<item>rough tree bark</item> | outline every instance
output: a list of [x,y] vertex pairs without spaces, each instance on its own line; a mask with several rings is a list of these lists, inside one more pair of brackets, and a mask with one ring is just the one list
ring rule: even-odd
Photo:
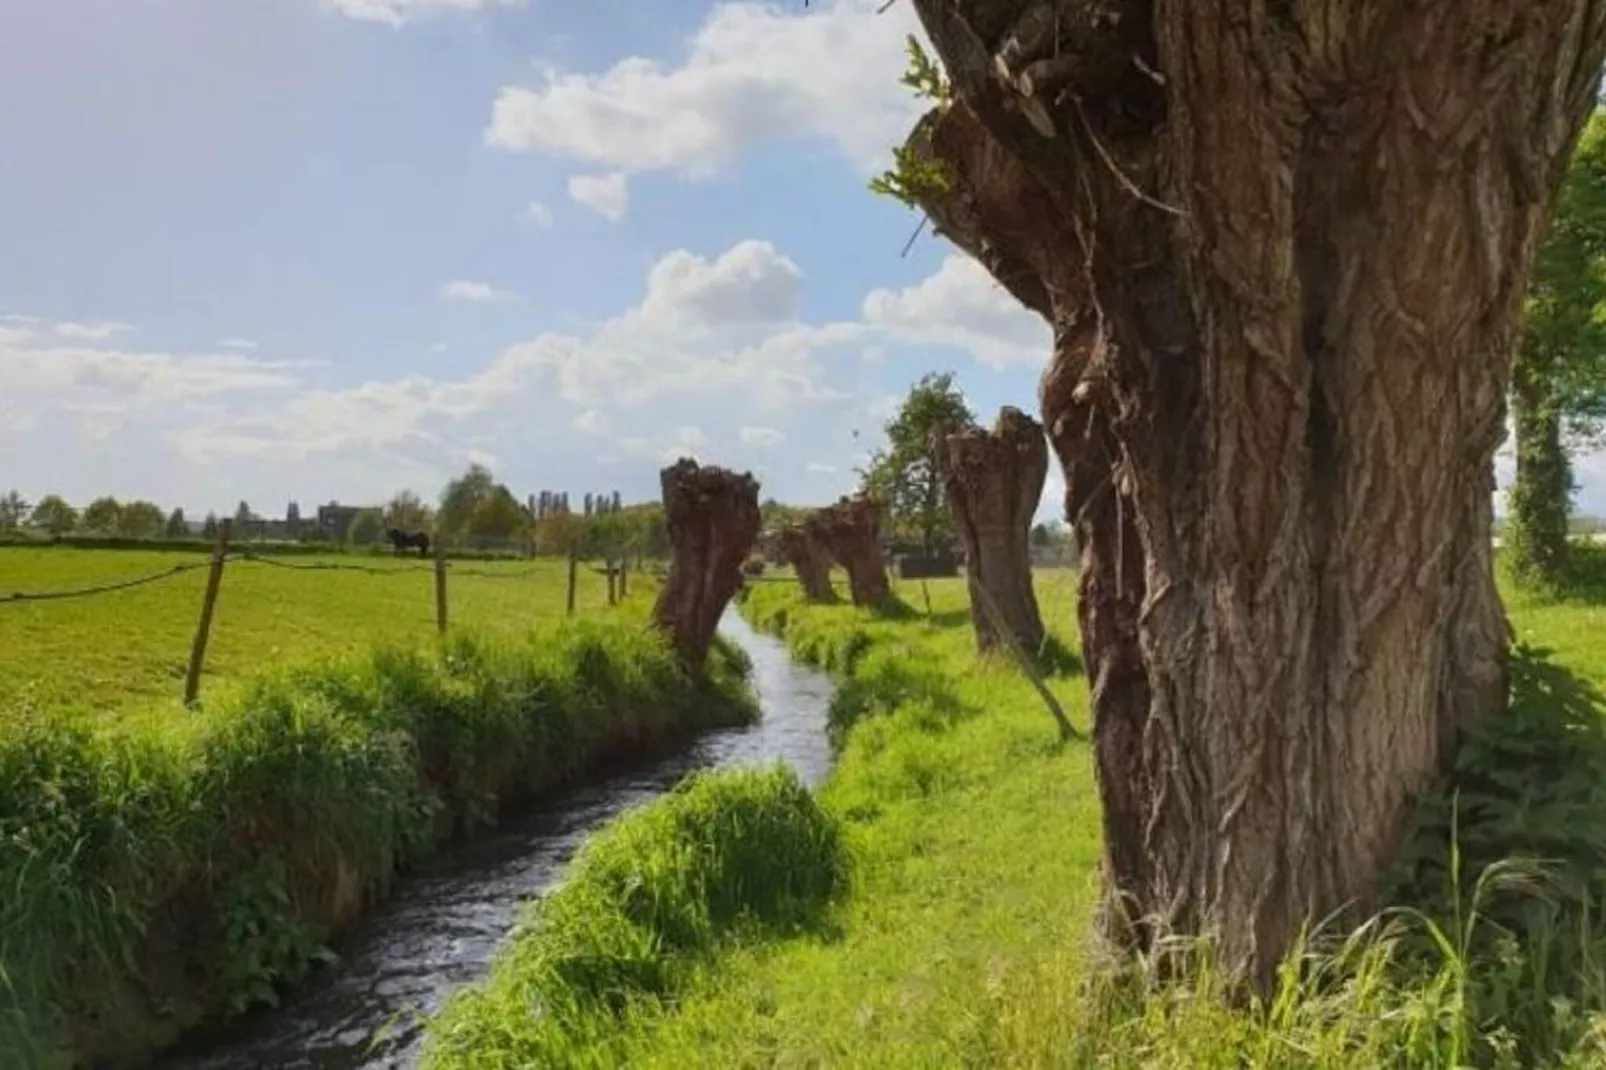
[[1029,541],[1031,521],[1040,501],[1048,467],[1048,449],[1042,425],[1014,407],[1002,407],[992,432],[974,427],[947,437],[943,480],[950,507],[965,549],[974,628],[978,649],[987,652],[1005,641],[982,599],[989,598],[1015,640],[1027,651],[1035,653],[1042,647],[1044,629],[1033,587]]
[[757,481],[748,473],[739,474],[715,467],[700,467],[694,460],[683,459],[660,472],[666,526],[673,551],[668,576],[655,605],[653,623],[668,635],[682,665],[692,671],[702,669],[720,618],[730,600],[743,583],[742,566],[757,540],[760,524]]
[[831,562],[829,552],[806,524],[793,524],[781,530],[776,538],[780,558],[795,569],[798,580],[807,602],[830,602],[835,600],[835,593],[832,587],[829,574]]
[[1411,795],[1437,775],[1459,722],[1504,708],[1508,632],[1491,573],[1492,458],[1501,436],[1514,318],[1541,224],[1593,98],[1606,41],[1606,7],[1597,0],[1456,0],[1288,0],[1232,4],[1179,0],[913,0],[954,91],[914,129],[911,193],[941,231],[1053,326],[1056,346],[1039,395],[1080,545],[1084,657],[1092,683],[1112,934],[1143,946],[1161,930],[1217,931],[1226,964],[1264,981],[1304,918],[1373,905],[1377,876],[1399,847]]
[[827,550],[835,561],[847,571],[852,603],[857,606],[877,606],[886,602],[890,595],[890,588],[878,540],[880,508],[874,501],[861,497],[844,497],[835,504],[818,510],[804,521],[809,530]]

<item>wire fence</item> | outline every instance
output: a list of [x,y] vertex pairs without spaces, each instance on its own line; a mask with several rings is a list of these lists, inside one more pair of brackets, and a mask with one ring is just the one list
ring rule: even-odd
[[[509,570],[457,566],[446,559],[442,546],[437,545],[433,559],[411,564],[373,565],[342,561],[290,561],[250,550],[230,549],[230,520],[222,520],[212,554],[204,561],[182,563],[132,577],[79,587],[48,590],[0,592],[0,606],[96,597],[166,581],[191,572],[207,570],[207,582],[187,668],[184,696],[186,706],[197,703],[212,621],[225,570],[231,565],[257,565],[296,572],[353,572],[377,576],[418,576],[423,573],[433,573],[437,631],[445,634],[449,623],[449,576],[505,580],[526,579],[549,569],[541,565]],[[581,568],[607,578],[607,604],[612,607],[627,595],[631,573],[625,559],[603,561],[600,568],[571,552],[567,558],[566,614],[572,617],[576,611],[578,574]]]

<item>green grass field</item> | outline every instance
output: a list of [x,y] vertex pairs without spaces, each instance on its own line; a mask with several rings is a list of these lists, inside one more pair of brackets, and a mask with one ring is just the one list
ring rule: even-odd
[[[1506,786],[1482,767],[1462,772],[1460,890],[1442,880],[1449,836],[1429,805],[1401,887],[1441,928],[1391,919],[1341,947],[1296,958],[1267,1002],[1230,1010],[1202,945],[1182,981],[1164,986],[1138,970],[1097,970],[1088,959],[1100,847],[1097,791],[1086,744],[1061,745],[1043,704],[1012,668],[973,655],[962,581],[931,582],[929,619],[917,584],[900,585],[917,618],[887,621],[844,606],[805,607],[787,585],[756,587],[744,610],[759,624],[783,631],[796,657],[829,667],[843,682],[833,715],[846,747],[820,802],[842,827],[853,877],[823,921],[783,939],[730,926],[672,988],[625,980],[606,1006],[586,1002],[566,964],[584,961],[583,979],[622,976],[618,948],[591,941],[580,926],[534,913],[487,983],[461,996],[433,1023],[429,1068],[504,1070],[525,1066],[930,1068],[935,1067],[1302,1068],[1606,1067],[1606,931],[1596,904],[1606,897],[1606,754],[1591,686],[1606,686],[1602,601],[1590,589],[1563,603],[1509,597],[1518,639],[1551,648],[1555,658],[1518,657],[1517,713],[1467,752],[1514,775]],[[1466,923],[1479,870],[1513,851],[1566,861],[1554,884],[1530,879],[1508,894],[1486,881],[1470,937]],[[1075,649],[1069,573],[1039,573],[1038,596],[1055,632]],[[614,882],[640,890],[625,904],[687,897],[645,864]],[[1087,728],[1086,681],[1070,671],[1052,685],[1078,725]]]
[[[82,600],[0,605],[0,888],[0,1064],[25,1068],[122,1062],[159,1049],[192,1026],[268,1001],[303,977],[331,936],[345,929],[404,871],[447,839],[495,820],[506,807],[585,778],[599,763],[752,717],[745,655],[718,643],[703,678],[683,673],[662,637],[644,625],[652,584],[638,579],[624,605],[606,606],[606,579],[585,572],[576,620],[565,616],[566,566],[474,563],[454,568],[451,631],[437,637],[431,572],[371,574],[230,563],[217,615],[212,668],[199,710],[178,707],[183,665],[200,599],[202,573]],[[5,590],[77,589],[197,558],[59,549],[0,552]]]
[[[0,709],[14,703],[109,712],[179,700],[205,587],[206,570],[198,569],[143,586],[87,598],[0,604]],[[435,634],[434,579],[427,562],[379,556],[284,558],[289,568],[234,560],[225,571],[209,644],[202,692],[285,661],[368,649],[378,642],[429,641]],[[562,560],[542,559],[535,562],[452,562],[448,586],[451,622],[487,632],[515,634],[565,613],[567,566]],[[0,593],[52,591],[101,585],[206,560],[202,554],[58,548],[0,548]],[[581,566],[578,577],[577,610],[590,617],[608,612],[605,578]],[[318,562],[398,570],[388,574],[308,569]],[[643,576],[632,593],[646,594],[651,581]],[[626,611],[641,612],[646,603],[638,596]]]

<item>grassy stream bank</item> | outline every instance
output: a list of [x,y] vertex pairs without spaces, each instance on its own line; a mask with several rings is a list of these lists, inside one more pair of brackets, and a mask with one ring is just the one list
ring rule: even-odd
[[386,892],[394,876],[451,838],[493,821],[507,807],[578,780],[609,758],[637,755],[704,728],[750,718],[745,655],[721,644],[708,682],[695,683],[678,671],[664,646],[632,611],[614,620],[546,624],[521,637],[458,632],[437,646],[392,645],[279,668],[217,693],[197,712],[169,706],[107,718],[13,704],[0,719],[0,1013],[0,1063],[9,1068],[115,1064],[159,1048],[198,1023],[219,1021],[302,979],[329,941]]
[[[1099,816],[1091,756],[1085,744],[1061,745],[1040,700],[1011,667],[975,658],[962,582],[931,583],[932,612],[883,619],[845,606],[803,606],[788,585],[756,586],[743,609],[756,624],[784,635],[794,656],[829,669],[842,681],[832,726],[843,747],[837,769],[812,806],[786,775],[711,778],[689,792],[633,814],[595,838],[567,884],[532,914],[487,983],[459,995],[432,1024],[425,1064],[431,1070],[511,1070],[515,1067],[876,1067],[1410,1068],[1606,1066],[1606,934],[1597,905],[1606,895],[1606,748],[1600,730],[1601,600],[1588,591],[1558,603],[1510,599],[1520,640],[1555,645],[1554,655],[1523,647],[1514,660],[1516,711],[1470,740],[1451,788],[1424,801],[1419,826],[1391,886],[1402,908],[1340,941],[1318,933],[1295,953],[1268,999],[1233,1005],[1203,942],[1178,943],[1179,979],[1161,984],[1150,963],[1095,964],[1089,934],[1098,894]],[[1074,650],[1069,574],[1038,577],[1045,615]],[[1051,683],[1072,717],[1086,727],[1086,684],[1071,662]]]

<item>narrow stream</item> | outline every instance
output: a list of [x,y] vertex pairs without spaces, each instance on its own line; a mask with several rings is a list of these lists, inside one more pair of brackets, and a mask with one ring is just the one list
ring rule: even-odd
[[444,854],[406,881],[342,942],[340,959],[277,1008],[251,1014],[223,1035],[191,1044],[151,1064],[161,1070],[344,1070],[413,1067],[422,1037],[422,1015],[434,1011],[454,988],[482,977],[513,924],[521,903],[550,887],[583,839],[621,811],[660,795],[692,771],[784,759],[811,785],[819,782],[831,765],[825,715],[834,688],[825,674],[791,662],[781,641],[755,631],[731,609],[722,620],[721,631],[748,652],[753,664],[751,682],[764,715],[756,726],[710,733],[667,759],[562,796],[544,811],[505,824],[490,836]]

